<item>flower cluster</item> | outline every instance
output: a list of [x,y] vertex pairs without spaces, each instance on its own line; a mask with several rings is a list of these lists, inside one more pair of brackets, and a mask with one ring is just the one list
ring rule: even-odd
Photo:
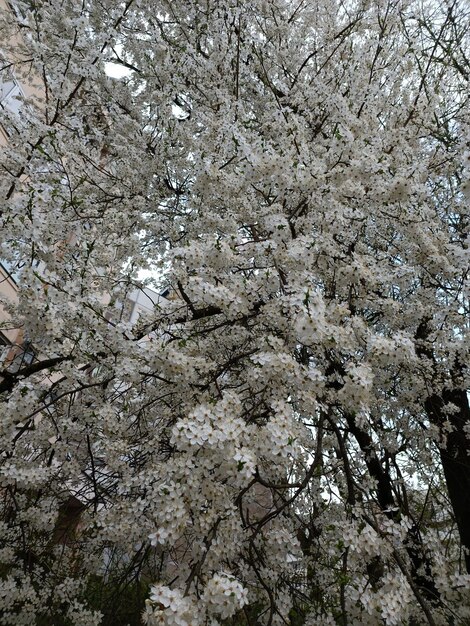
[[199,612],[193,599],[189,597],[185,597],[181,591],[177,589],[171,589],[163,585],[153,585],[150,590],[149,600],[147,600],[146,607],[142,617],[144,623],[148,626],[198,626],[200,623]]
[[430,603],[437,624],[469,622],[470,604],[465,568],[470,571],[466,502],[452,481],[470,485],[468,398],[468,207],[470,180],[468,73],[470,53],[467,3],[351,0],[258,0],[0,1],[1,62],[0,75],[0,613],[5,624],[53,623],[96,624],[95,606],[118,623],[129,599],[149,580],[155,580],[143,618],[150,625],[207,626],[238,618],[240,608],[250,623],[267,624],[425,624]]
[[222,619],[226,619],[232,616],[238,610],[247,604],[247,592],[240,583],[232,576],[221,572],[215,574],[207,584],[203,592],[202,600],[207,607],[209,614],[214,614],[218,616]]
[[222,400],[213,406],[201,405],[192,410],[187,418],[180,420],[173,429],[172,440],[182,449],[187,449],[193,446],[200,447],[205,446],[219,448],[224,448],[227,442],[234,443],[239,439],[245,429],[245,423],[238,415],[240,408],[240,403],[235,394],[226,393]]

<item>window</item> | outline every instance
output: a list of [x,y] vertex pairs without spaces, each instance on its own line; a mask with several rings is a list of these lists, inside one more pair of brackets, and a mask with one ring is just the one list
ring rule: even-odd
[[0,367],[1,369],[8,356],[11,350],[11,345],[4,335],[0,332]]
[[22,106],[22,98],[24,95],[22,89],[10,70],[3,70],[0,74],[0,107],[18,115]]
[[7,369],[11,373],[16,373],[21,369],[31,364],[34,360],[36,355],[34,350],[32,347],[31,342],[25,341],[21,346],[17,346],[15,351],[15,355]]
[[[27,264],[23,261],[19,260],[19,255],[17,252],[14,256],[18,257],[17,259],[13,259],[7,260],[0,257],[0,265],[3,272],[7,274],[15,283],[18,283],[23,268]],[[41,262],[36,259],[32,261],[31,266],[41,271]]]
[[21,268],[16,264],[12,262],[8,261],[4,259],[0,259],[0,264],[2,268],[6,273],[14,282],[18,281],[20,270]]

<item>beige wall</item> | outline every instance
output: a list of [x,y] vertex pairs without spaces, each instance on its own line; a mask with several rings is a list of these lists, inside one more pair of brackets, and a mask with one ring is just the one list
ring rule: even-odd
[[[0,72],[0,80],[4,83],[10,81],[13,77],[25,96],[28,97],[40,95],[37,85],[33,85],[34,81],[39,84],[39,81],[33,79],[32,75],[28,76],[24,73],[25,66],[21,65],[20,60],[23,38],[18,27],[9,39],[0,39],[0,53],[3,59],[14,63],[13,67]],[[21,344],[23,339],[21,330],[14,327],[4,306],[0,301],[0,331],[5,338],[13,344]],[[18,302],[18,287],[15,281],[8,273],[5,267],[0,264],[0,296],[14,304]],[[0,0],[0,12],[7,11],[11,14],[11,24],[15,24],[16,17],[5,0]],[[8,145],[8,134],[0,124],[0,147]],[[6,360],[15,355],[14,349]],[[5,356],[4,349],[1,356]]]
[[[14,303],[18,302],[18,290],[15,282],[8,275],[4,269],[0,264],[0,293],[1,295]],[[8,321],[9,317],[2,304],[0,302],[0,330],[5,337],[13,343],[17,343],[19,333],[18,329],[13,329]]]
[[[11,23],[14,27],[11,37],[0,39],[0,56],[9,62],[14,62],[12,67],[0,72],[0,81],[4,83],[14,78],[26,97],[40,97],[44,90],[40,88],[41,82],[31,71],[30,63],[21,63],[24,39],[19,27],[15,27],[17,17],[6,0],[0,0],[0,13],[7,12],[11,18]],[[18,302],[18,288],[14,279],[10,276],[4,267],[0,264],[0,295],[13,303]],[[4,307],[0,302],[0,330],[5,337],[13,343],[22,343],[22,334],[20,330],[12,328],[9,317]],[[0,147],[8,145],[8,134],[0,124]]]
[[[8,16],[8,23],[11,23],[13,27],[10,37],[5,37],[5,33],[2,33],[3,37],[0,37],[0,59],[14,64],[0,72],[0,81],[5,82],[9,81],[13,78],[19,86],[22,92],[26,98],[34,98],[36,103],[42,101],[45,91],[43,82],[39,75],[32,70],[30,59],[30,54],[24,47],[24,38],[20,28],[15,25],[18,24],[17,17],[8,2],[4,0],[0,0],[0,14],[6,13]],[[0,146],[8,144],[8,136],[3,128],[0,127]],[[13,98],[13,104],[18,104],[17,100]]]
[[0,124],[0,147],[5,145],[8,143],[8,139],[7,135],[4,130]]
[[[17,285],[13,279],[8,274],[5,268],[0,265],[0,295],[5,298],[14,303],[18,301]],[[0,302],[0,331],[11,343],[17,343],[20,334],[18,329],[14,329],[9,321],[9,317],[3,305]],[[8,142],[8,137],[4,129],[0,125],[0,146],[5,146]],[[5,45],[10,46],[9,42],[0,41],[0,50],[4,55],[3,48]],[[7,4],[4,0],[0,0],[0,10],[6,10]]]

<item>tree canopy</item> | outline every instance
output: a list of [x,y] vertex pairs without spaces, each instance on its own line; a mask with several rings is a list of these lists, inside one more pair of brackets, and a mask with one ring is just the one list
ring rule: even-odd
[[[1,259],[17,270],[18,301],[5,301],[9,327],[19,328],[34,350],[34,361],[0,371],[0,619],[1,623],[80,626],[140,624],[157,625],[437,625],[470,623],[470,462],[468,248],[470,184],[470,8],[465,0],[81,0],[16,1],[0,13],[2,85],[12,78],[33,88],[12,107],[0,107],[0,122],[9,138],[0,158]],[[152,309],[130,322],[129,293],[150,287],[161,293]]]

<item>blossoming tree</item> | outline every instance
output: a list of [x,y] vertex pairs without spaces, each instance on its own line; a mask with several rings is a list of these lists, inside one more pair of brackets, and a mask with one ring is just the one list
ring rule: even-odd
[[[18,2],[0,16],[5,72],[12,57],[18,81],[37,81],[39,97],[23,102],[19,113],[1,110],[1,122],[10,138],[1,158],[1,257],[21,267],[18,305],[8,304],[10,320],[33,344],[38,358],[30,365],[1,371],[1,494],[0,611],[4,624],[176,624],[183,626],[210,624],[464,624],[470,617],[470,413],[468,401],[468,211],[470,194],[469,37],[470,11],[465,0],[325,0],[82,0]],[[144,271],[173,294],[131,324],[125,301]]]

